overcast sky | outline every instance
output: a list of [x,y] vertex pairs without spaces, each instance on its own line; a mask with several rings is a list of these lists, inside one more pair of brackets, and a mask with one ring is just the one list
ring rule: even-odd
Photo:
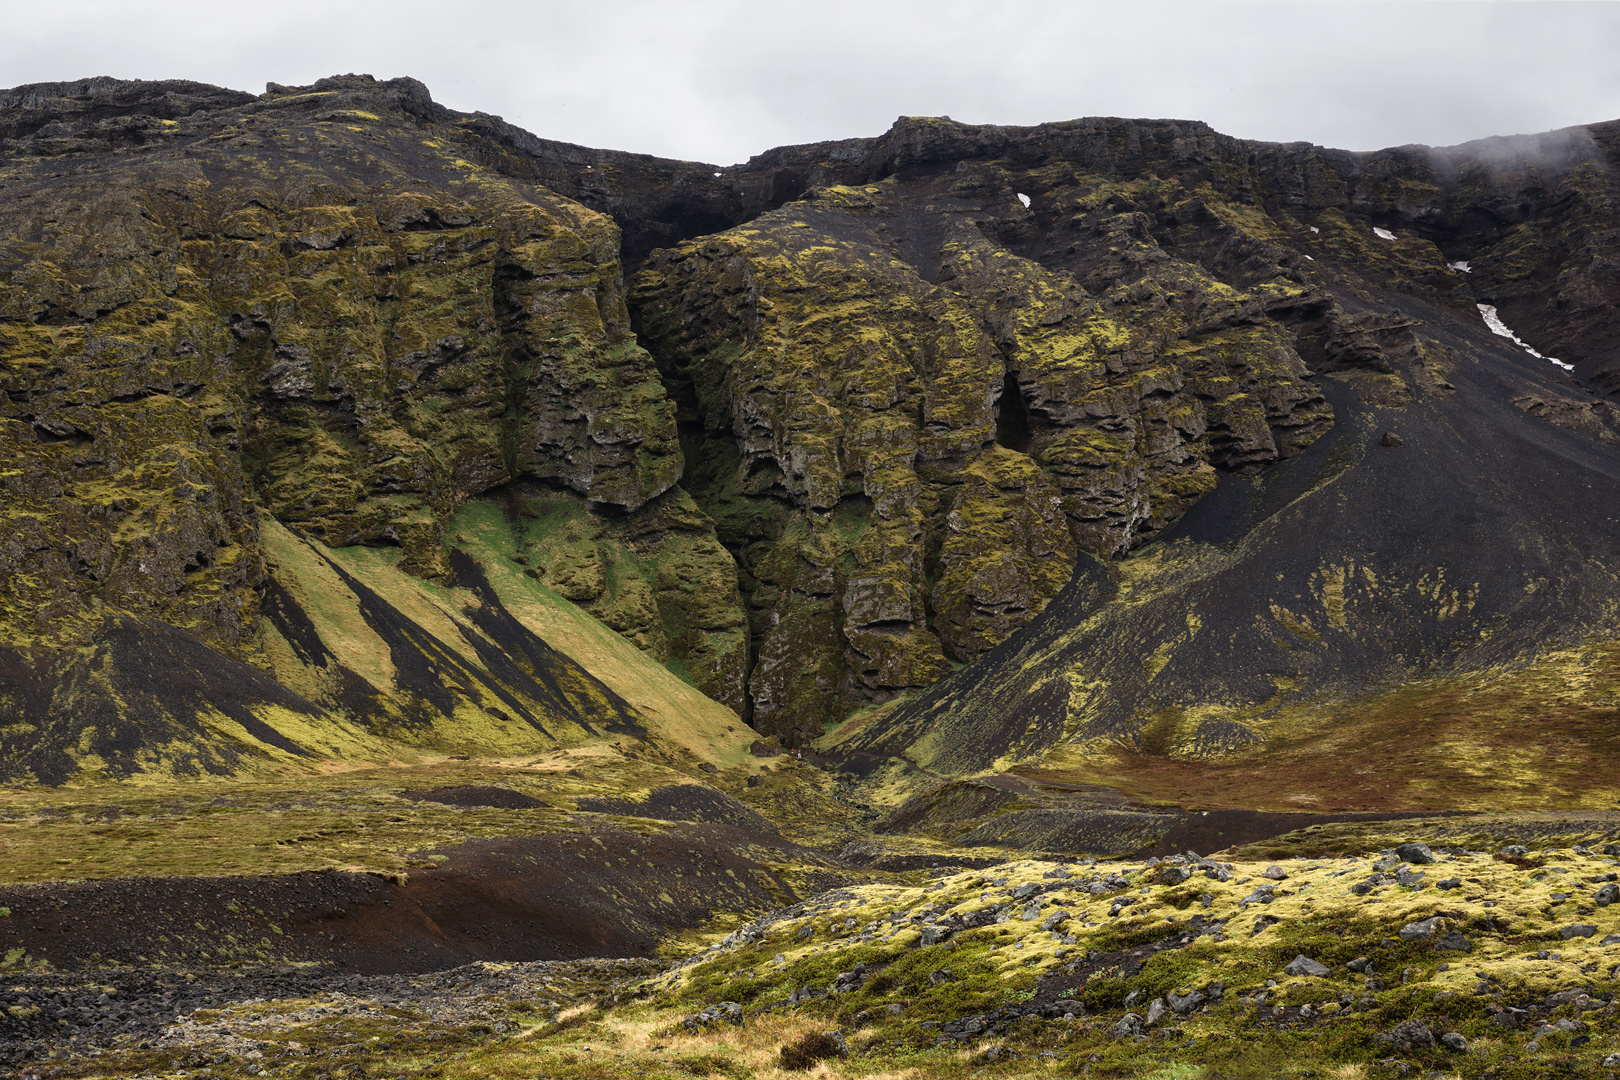
[[1234,136],[1366,150],[1413,142],[1446,145],[1488,135],[1530,132],[1620,117],[1620,3],[1323,2],[1205,3],[845,0],[508,0],[392,0],[388,2],[54,0],[8,4],[0,51],[0,87],[105,74],[128,78],[188,78],[260,93],[267,81],[301,85],[333,72],[415,76],[450,108],[491,112],[547,138],[723,164],[734,164],[775,145],[879,134],[899,115],[948,115],[965,122],[1023,124],[1096,115],[1201,119]]

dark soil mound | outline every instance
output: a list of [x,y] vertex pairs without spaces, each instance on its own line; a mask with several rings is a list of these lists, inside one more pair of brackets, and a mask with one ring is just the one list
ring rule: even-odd
[[655,788],[642,800],[607,798],[583,798],[576,800],[579,808],[586,811],[667,821],[702,822],[730,825],[753,831],[775,834],[777,830],[771,822],[743,803],[715,789],[695,784],[678,784]]
[[443,859],[435,869],[414,870],[403,881],[375,874],[328,871],[263,877],[133,878],[1,887],[0,953],[23,948],[23,963],[42,961],[61,971],[120,965],[198,967],[324,961],[350,973],[430,972],[479,960],[510,961],[647,956],[669,930],[700,925],[717,910],[759,911],[794,904],[799,883],[784,880],[770,865],[826,866],[805,884],[816,891],[842,880],[827,861],[778,837],[720,824],[680,823],[648,835],[610,827],[577,834],[476,840],[432,855]]

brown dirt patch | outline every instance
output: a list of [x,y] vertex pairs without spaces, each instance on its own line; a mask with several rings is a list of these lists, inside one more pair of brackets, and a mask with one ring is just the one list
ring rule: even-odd
[[[64,971],[126,964],[208,968],[314,961],[361,974],[436,971],[477,960],[516,961],[652,955],[668,932],[702,925],[721,910],[760,911],[780,907],[845,880],[830,863],[779,838],[712,823],[681,823],[646,834],[608,825],[573,835],[474,840],[436,853],[440,864],[399,878],[332,870],[260,877],[131,878],[0,887],[0,905],[12,911],[0,924],[0,952],[25,948],[23,963],[44,962]],[[786,862],[808,870],[801,880],[788,880],[776,869]]]

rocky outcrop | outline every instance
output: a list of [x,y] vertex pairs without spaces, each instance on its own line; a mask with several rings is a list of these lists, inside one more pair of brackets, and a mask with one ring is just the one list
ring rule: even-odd
[[[1142,219],[1098,208],[1077,243],[1092,267],[1086,279],[1019,255],[1001,242],[1029,213],[998,169],[963,169],[938,179],[830,188],[727,232],[651,256],[631,296],[642,341],[654,353],[678,406],[692,469],[687,484],[738,559],[753,618],[756,663],[748,684],[752,720],[761,730],[798,738],[853,708],[928,684],[1026,624],[1066,582],[1079,553],[1115,558],[1146,541],[1214,487],[1218,469],[1246,473],[1299,452],[1330,426],[1332,417],[1286,330],[1270,313],[1309,306],[1313,290],[1285,280],[1242,292],[1162,250]],[[1096,193],[1075,189],[1064,194],[1079,204]]]
[[[448,523],[468,498],[517,482],[545,486],[582,516],[614,521],[648,549],[690,549],[730,563],[701,514],[673,491],[683,469],[672,409],[651,360],[629,330],[614,221],[534,184],[473,163],[453,148],[468,137],[418,82],[349,76],[253,96],[191,84],[99,80],[18,88],[0,96],[0,444],[6,451],[0,572],[0,643],[35,667],[144,618],[184,630],[232,662],[268,666],[258,641],[267,581],[260,531],[264,515],[335,548],[357,544],[400,549],[402,570],[450,584]],[[738,681],[740,607],[733,582],[708,582],[700,613],[650,564],[640,589],[664,598],[641,641],[658,660],[698,656],[690,675],[719,698]],[[329,702],[366,715],[363,700]]]

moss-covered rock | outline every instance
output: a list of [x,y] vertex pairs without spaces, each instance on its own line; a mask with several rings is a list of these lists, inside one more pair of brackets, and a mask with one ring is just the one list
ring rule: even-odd
[[[614,221],[482,160],[500,157],[410,79],[381,84],[357,75],[251,97],[187,85],[100,82],[39,88],[4,100],[8,155],[0,166],[0,439],[6,450],[0,578],[0,641],[38,667],[135,620],[154,619],[186,631],[233,661],[271,669],[260,618],[266,592],[260,512],[325,545],[398,547],[400,570],[447,584],[454,580],[446,529],[466,499],[512,482],[546,483],[570,492],[583,523],[622,518],[647,558],[592,583],[589,564],[558,587],[591,602],[611,584],[601,615],[658,658],[687,662],[704,688],[736,702],[742,674],[741,614],[727,557],[701,513],[673,489],[683,469],[672,404],[628,326]],[[417,700],[396,670],[378,681],[325,686],[314,699],[340,711],[447,721],[460,709]],[[92,164],[65,174],[54,165],[69,152]],[[105,125],[96,118],[109,107],[131,117]],[[51,115],[49,139],[28,118]]]
[[994,236],[1022,213],[1003,167],[965,167],[966,175],[831,188],[723,233],[651,255],[631,293],[639,330],[679,405],[689,456],[707,459],[686,483],[740,563],[758,660],[749,680],[751,719],[759,729],[801,739],[850,709],[931,683],[958,662],[977,657],[1029,621],[1066,582],[1079,552],[1114,557],[1147,540],[1214,488],[1217,467],[1247,472],[1303,449],[1332,422],[1287,331],[1265,311],[1308,290],[1244,293],[1165,253],[1135,218],[1117,236],[1112,215],[1088,248],[1112,273],[1094,294],[1071,273],[1018,255]]

